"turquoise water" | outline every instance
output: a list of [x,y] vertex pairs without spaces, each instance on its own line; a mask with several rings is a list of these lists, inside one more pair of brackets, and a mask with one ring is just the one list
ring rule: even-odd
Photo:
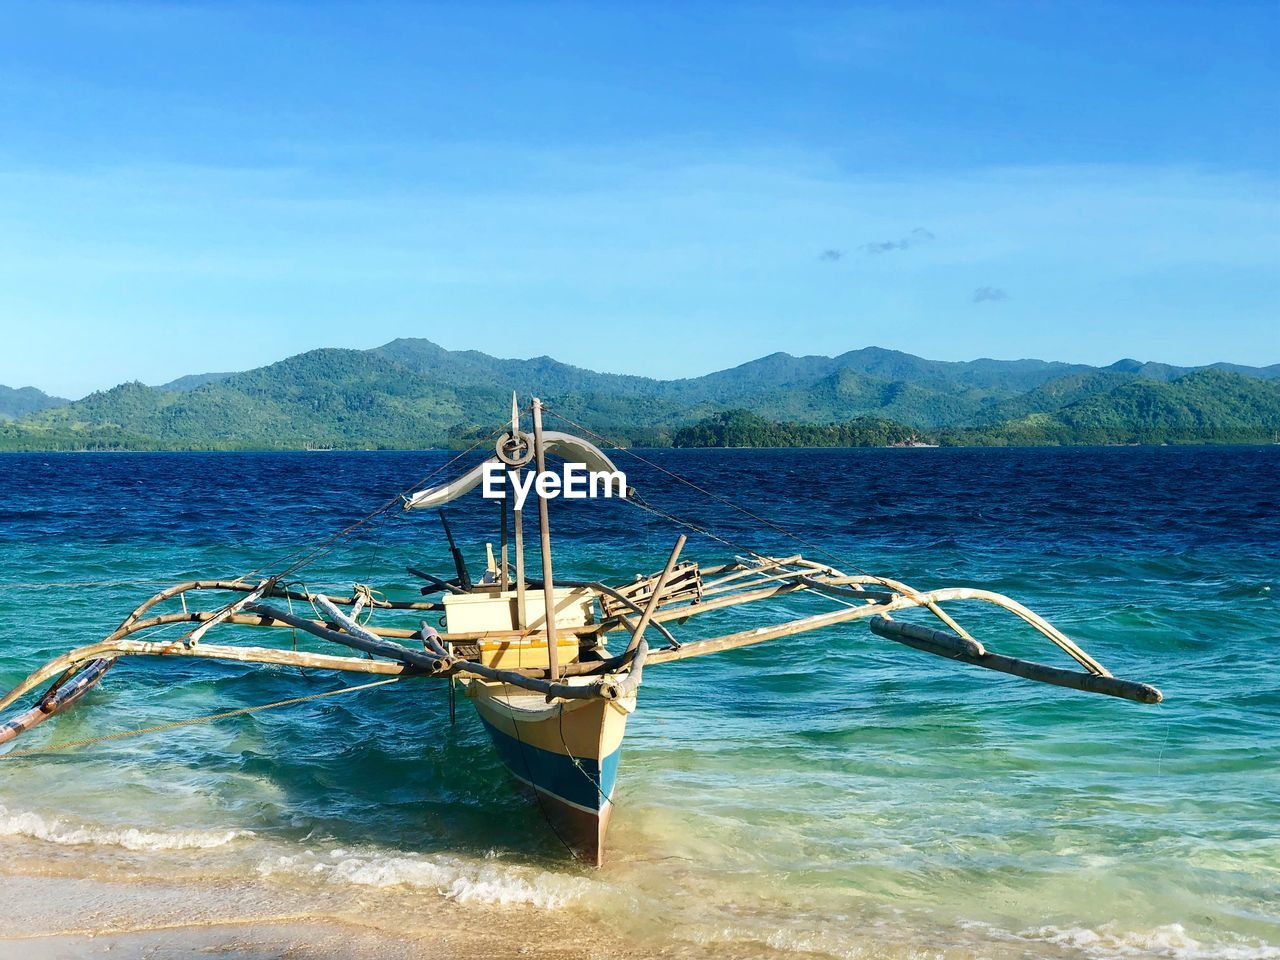
[[[1280,958],[1280,447],[1032,450],[670,451],[645,455],[741,502],[863,568],[922,587],[981,584],[1019,599],[1053,621],[1117,674],[1160,685],[1167,701],[1154,707],[1060,690],[942,661],[883,640],[857,624],[649,671],[625,746],[609,864],[597,872],[573,864],[503,772],[466,705],[450,725],[445,690],[426,682],[402,684],[208,725],[0,763],[0,848],[55,859],[73,851],[82,869],[209,880],[251,876],[292,888],[356,891],[408,916],[439,896],[526,916],[553,911],[585,933],[609,928],[662,955],[1197,957]],[[197,574],[235,576],[337,529],[444,462],[444,453],[265,455],[7,455],[0,462],[0,680],[6,687],[55,653],[100,638],[155,587]],[[335,688],[348,679],[209,663],[122,663],[81,706],[20,740],[21,747],[44,745]],[[614,503],[554,503],[558,575],[623,580],[659,568],[678,531],[629,505]],[[393,514],[370,525],[299,575],[309,587],[346,590],[355,580],[407,598],[417,589],[402,567],[450,568],[435,516]],[[652,502],[755,549],[794,554],[802,547],[622,456],[630,480]],[[1057,661],[1047,645],[1010,618],[961,604],[954,612],[993,651]],[[830,607],[815,598],[792,598],[689,622],[682,637],[710,635]],[[455,529],[475,567],[497,530],[493,507],[478,501],[453,511]],[[693,534],[686,554],[708,565],[731,559],[732,547]]]

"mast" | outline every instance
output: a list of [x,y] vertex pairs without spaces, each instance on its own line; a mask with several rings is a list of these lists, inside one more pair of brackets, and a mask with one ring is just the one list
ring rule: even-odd
[[[504,496],[499,502],[501,512],[500,527],[500,547],[499,588],[500,592],[510,589],[510,573],[508,561],[510,484],[507,472],[504,469]],[[513,390],[512,406],[513,410],[512,439],[514,443],[518,438],[517,422],[518,415],[515,392]]]
[[[543,574],[544,612],[548,651],[549,679],[556,683],[560,675],[558,660],[552,560],[548,514],[548,500],[538,488],[539,520]],[[545,457],[541,413],[542,407],[539,398],[533,398],[532,406],[535,458],[539,481],[545,472]],[[541,486],[535,481],[535,488]]]
[[[517,627],[523,631],[527,626],[527,610],[525,596],[525,575],[522,510],[513,504],[515,565],[516,569],[517,612]],[[513,390],[512,405],[512,435],[513,441],[519,442],[519,414],[515,392]],[[518,480],[524,468],[517,467],[513,473],[513,478]],[[513,494],[508,479],[508,495]],[[508,478],[512,478],[510,471]]]
[[[508,498],[504,497],[500,502],[500,540],[499,589],[503,591],[508,590],[510,586],[508,561],[509,519]],[[508,483],[504,477],[504,493]]]

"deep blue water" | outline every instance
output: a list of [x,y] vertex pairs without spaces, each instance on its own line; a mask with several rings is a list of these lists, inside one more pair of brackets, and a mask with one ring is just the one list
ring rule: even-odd
[[[849,957],[872,945],[892,956],[923,944],[1072,956],[1280,956],[1280,494],[1280,448],[1180,448],[640,451],[643,456],[793,532],[803,545],[623,454],[617,460],[648,503],[715,532],[732,547],[618,501],[553,503],[557,574],[620,581],[660,567],[678,531],[691,533],[686,555],[710,566],[744,547],[888,575],[920,587],[983,584],[1043,613],[1117,674],[1158,684],[1167,700],[1156,708],[1063,691],[937,660],[872,636],[861,624],[649,672],[625,747],[612,863],[596,875],[566,863],[525,802],[511,789],[469,713],[450,727],[441,690],[391,688],[195,729],[179,740],[131,740],[0,768],[0,803],[9,813],[110,831],[122,802],[154,831],[188,829],[193,821],[246,832],[210,870],[259,870],[328,843],[348,853],[311,874],[361,884],[363,866],[401,864],[375,873],[389,884],[439,888],[442,863],[470,884],[495,856],[519,890],[532,884],[585,916],[629,924],[655,944],[727,944],[741,955],[803,949]],[[11,684],[49,656],[105,635],[158,582],[246,573],[339,530],[439,467],[450,455],[431,453],[0,455],[0,681]],[[169,661],[120,667],[78,710],[35,731],[25,745],[128,728],[340,685],[336,678]],[[417,590],[404,565],[451,570],[434,514],[383,513],[297,575],[311,587],[342,589],[357,581],[405,597]],[[1061,662],[1016,621],[960,606],[955,613],[993,650]],[[496,507],[474,498],[451,509],[455,531],[475,568],[496,532]],[[722,632],[822,608],[808,598],[691,621],[685,636]],[[626,892],[684,894],[658,927]]]

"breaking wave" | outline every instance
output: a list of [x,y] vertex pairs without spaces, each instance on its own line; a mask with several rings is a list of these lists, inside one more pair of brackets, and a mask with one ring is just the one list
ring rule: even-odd
[[1181,923],[1172,923],[1141,931],[1124,931],[1105,926],[1096,930],[1082,927],[1063,928],[1048,926],[1024,932],[1020,935],[1022,939],[1045,942],[1077,950],[1090,956],[1122,957],[1160,957],[1175,960],[1280,960],[1280,947],[1240,939],[1233,942],[1204,942],[1191,937]]
[[24,837],[62,845],[75,846],[87,845],[120,847],[132,851],[157,851],[195,849],[210,849],[226,845],[241,837],[252,835],[251,831],[237,830],[211,831],[198,830],[182,831],[161,831],[86,825],[72,825],[56,818],[47,818],[31,812],[12,812],[0,804],[0,836]]
[[1280,960],[1280,946],[1236,936],[1229,940],[1206,942],[1191,935],[1182,924],[1176,922],[1145,929],[1122,929],[1116,924],[1106,924],[1096,928],[1047,925],[1011,933],[983,923],[964,923],[965,927],[983,930],[991,940],[1050,945],[1091,958],[1105,958],[1111,960],[1140,957],[1173,960]]
[[447,856],[426,857],[353,852],[336,848],[327,854],[318,855],[312,851],[269,859],[258,864],[258,873],[264,876],[284,874],[318,876],[329,882],[381,888],[399,886],[433,889],[443,896],[461,903],[482,903],[507,906],[523,905],[554,909],[581,901],[599,890],[599,886],[583,878],[555,874],[530,868],[490,861],[475,862]]

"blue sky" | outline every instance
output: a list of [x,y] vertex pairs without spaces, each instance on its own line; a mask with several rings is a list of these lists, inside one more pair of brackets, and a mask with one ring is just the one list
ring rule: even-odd
[[507,356],[547,355],[597,369],[665,376],[696,375],[776,351],[832,354],[872,344],[944,359],[1037,357],[1104,364],[1126,356],[1180,363],[1280,363],[1280,15],[1275,4],[646,4],[5,3],[0,17],[0,382],[74,396],[130,378],[156,383],[193,371],[245,369],[317,346],[370,347],[402,335]]

